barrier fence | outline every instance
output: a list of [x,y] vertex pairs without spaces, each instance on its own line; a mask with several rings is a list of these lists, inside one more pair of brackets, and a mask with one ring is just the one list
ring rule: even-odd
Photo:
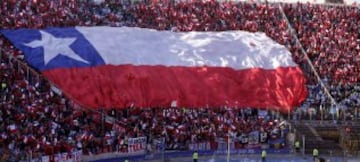
[[[93,160],[95,162],[116,162],[123,161],[127,159],[131,161],[144,161],[161,160],[178,158],[185,157],[192,157],[193,151],[182,151],[176,150],[178,151],[168,151],[161,153],[158,152],[154,153],[145,153],[141,155],[131,156],[127,156],[125,155],[116,157],[108,158],[105,159]],[[199,150],[198,152],[200,156],[222,156],[228,154],[228,150]],[[233,150],[230,150],[230,154],[233,155],[237,155],[256,154],[260,154],[263,149],[237,149]],[[290,149],[288,148],[283,148],[281,149],[265,149],[268,154],[286,154],[290,153]]]

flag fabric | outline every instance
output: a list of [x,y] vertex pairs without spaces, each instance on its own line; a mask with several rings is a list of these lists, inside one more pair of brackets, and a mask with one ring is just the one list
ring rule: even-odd
[[267,108],[287,111],[297,106],[307,98],[306,80],[303,73],[297,64],[293,62],[290,52],[283,46],[274,41],[263,33],[252,33],[244,31],[204,32],[176,32],[130,27],[102,27],[49,28],[41,30],[31,29],[4,30],[0,32],[23,52],[28,63],[39,71],[73,99],[90,108],[125,108],[130,106],[141,107],[169,107],[173,102],[179,107],[240,107]]

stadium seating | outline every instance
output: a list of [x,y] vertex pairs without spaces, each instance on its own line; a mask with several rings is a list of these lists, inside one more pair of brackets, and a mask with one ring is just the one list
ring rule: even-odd
[[[319,86],[317,79],[308,67],[300,46],[296,44],[296,40],[288,29],[288,24],[294,28],[297,36],[315,68],[337,102],[347,107],[350,115],[354,115],[352,108],[360,107],[360,49],[359,45],[360,19],[360,11],[357,7],[330,6],[306,4],[286,4],[282,5],[286,18],[282,14],[278,4],[254,4],[239,2],[228,2],[220,3],[216,1],[166,2],[153,3],[146,1],[135,2],[107,0],[103,3],[98,4],[91,1],[71,0],[58,0],[54,1],[42,0],[6,0],[0,4],[0,29],[27,28],[42,28],[51,27],[108,25],[113,26],[134,26],[161,30],[184,31],[206,31],[245,30],[253,32],[259,31],[264,32],[273,39],[284,45],[292,52],[294,60],[301,65],[307,73],[310,92],[309,98],[305,105],[309,107],[330,106],[328,98]],[[1,82],[0,139],[0,158],[6,161],[11,160],[26,160],[30,155],[34,158],[44,155],[48,155],[80,149],[86,154],[96,154],[119,149],[122,139],[129,137],[149,136],[156,137],[166,137],[167,149],[187,149],[186,145],[191,142],[211,141],[215,138],[226,138],[228,128],[236,132],[249,132],[253,130],[266,131],[270,133],[278,127],[271,118],[266,121],[250,114],[243,116],[245,110],[205,109],[190,110],[154,108],[150,109],[136,109],[109,111],[108,116],[118,119],[123,130],[113,130],[114,124],[105,122],[102,129],[97,129],[103,118],[98,112],[75,109],[71,104],[71,99],[53,93],[48,82],[41,78],[27,77],[27,66],[21,66],[16,60],[24,60],[21,52],[15,49],[5,38],[0,35],[1,58],[0,75]]]

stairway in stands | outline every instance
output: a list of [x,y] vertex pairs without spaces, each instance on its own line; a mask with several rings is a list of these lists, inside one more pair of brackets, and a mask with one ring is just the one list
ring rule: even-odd
[[320,154],[325,154],[329,155],[330,154],[334,155],[337,154],[342,154],[344,150],[340,147],[339,142],[339,138],[340,134],[338,129],[336,125],[332,125],[332,124],[327,125],[319,124],[315,122],[308,122],[304,121],[306,122],[301,122],[296,124],[294,123],[292,124],[296,131],[296,136],[299,141],[303,140],[302,139],[302,135],[306,136],[305,137],[305,153],[308,154],[312,154],[313,149],[316,148],[319,150]]
[[350,132],[351,136],[355,138],[356,139],[360,139],[360,122],[359,124],[355,124],[348,127],[352,130]]
[[343,145],[348,151],[352,153],[356,153],[359,154],[360,152],[360,123],[358,122],[352,122],[354,123],[345,124],[342,129],[346,132],[346,128],[350,128],[349,132],[345,133],[345,138],[343,138]]

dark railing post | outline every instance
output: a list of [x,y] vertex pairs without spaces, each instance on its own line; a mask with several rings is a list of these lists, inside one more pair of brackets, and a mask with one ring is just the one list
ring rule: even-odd
[[104,108],[101,108],[101,129],[102,135],[105,135],[105,131],[104,126],[105,119]]
[[[29,78],[30,73],[29,75],[30,71],[29,73],[29,67],[26,67],[26,77],[29,82],[30,82],[30,77]],[[28,83],[30,84],[32,83]]]
[[17,65],[17,70],[16,68],[17,72],[20,72],[21,70],[20,66],[21,68],[20,64],[21,65],[19,61],[16,61]]
[[302,135],[302,146],[303,144],[302,149],[302,155],[305,156],[305,135]]

